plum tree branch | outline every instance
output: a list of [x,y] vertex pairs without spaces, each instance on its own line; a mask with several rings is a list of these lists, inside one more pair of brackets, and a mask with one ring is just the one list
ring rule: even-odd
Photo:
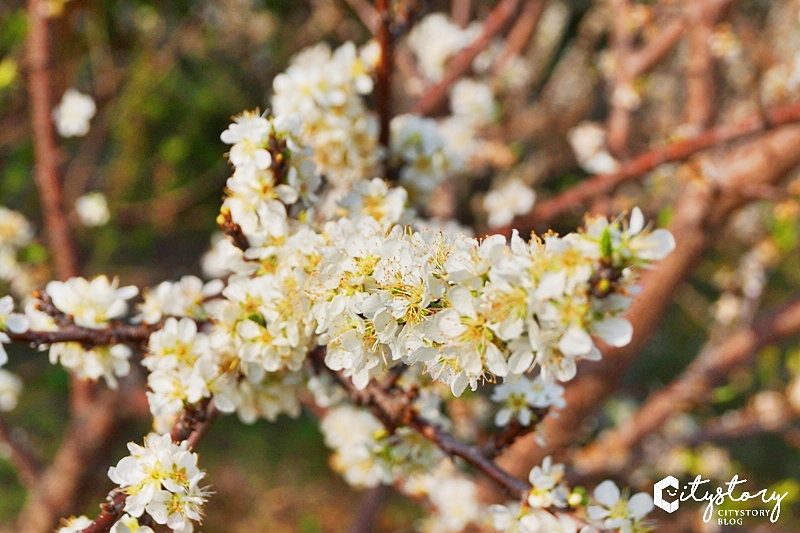
[[509,235],[516,227],[522,234],[535,229],[558,216],[570,212],[594,198],[612,191],[624,182],[640,178],[661,164],[684,160],[703,150],[742,138],[780,126],[800,121],[800,102],[789,105],[775,108],[737,123],[718,126],[692,138],[674,142],[647,152],[623,164],[615,172],[593,176],[552,198],[537,202],[531,212],[516,218],[512,223],[492,232]]
[[494,482],[508,494],[522,500],[531,489],[530,485],[503,470],[477,447],[463,443],[439,427],[432,424],[418,415],[412,407],[413,396],[399,389],[386,390],[376,382],[371,382],[362,390],[357,389],[350,379],[345,377],[341,373],[328,369],[324,362],[325,347],[319,347],[311,352],[312,359],[319,365],[327,370],[347,392],[356,404],[366,407],[379,419],[388,430],[392,431],[400,426],[408,426],[419,433],[449,455],[461,458]]
[[51,115],[52,103],[51,97],[50,44],[46,2],[42,0],[28,0],[28,15],[29,25],[27,41],[27,56],[29,72],[28,81],[30,100],[32,131],[36,155],[35,180],[41,198],[45,225],[56,274],[59,279],[66,279],[77,274],[76,260],[69,232],[69,227],[61,205],[62,199],[61,184],[58,177],[57,152]]
[[451,59],[442,80],[428,89],[412,107],[409,112],[421,115],[432,115],[440,111],[446,100],[449,90],[456,81],[470,70],[473,61],[491,42],[494,37],[500,33],[516,12],[520,0],[501,0],[485,20],[480,34],[474,42],[462,50]]

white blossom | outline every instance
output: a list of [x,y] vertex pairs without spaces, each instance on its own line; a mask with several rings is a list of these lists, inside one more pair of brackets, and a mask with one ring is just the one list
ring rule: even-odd
[[507,182],[502,186],[491,191],[484,197],[483,206],[488,214],[488,222],[490,227],[499,227],[510,223],[515,216],[527,214],[532,209],[536,196],[533,190],[520,181],[515,179]]
[[92,524],[92,520],[86,516],[80,516],[78,517],[72,517],[62,521],[61,527],[58,529],[57,533],[80,533],[84,529]]
[[64,94],[60,103],[53,111],[53,119],[56,125],[57,130],[62,137],[67,137],[84,136],[89,131],[90,127],[89,123],[96,113],[96,105],[92,97],[81,93],[73,88],[68,88]]
[[202,507],[209,492],[198,485],[206,475],[197,466],[197,455],[189,450],[186,441],[180,445],[172,443],[169,435],[150,434],[144,438],[144,447],[133,443],[128,444],[130,455],[120,460],[116,466],[109,469],[109,478],[127,493],[124,511],[133,518],[140,518],[146,511],[157,524],[166,525],[176,533],[192,533],[194,523],[202,520]]
[[628,499],[623,496],[614,482],[607,479],[595,488],[593,495],[596,505],[590,505],[587,510],[589,518],[594,526],[602,530],[618,530],[622,533],[632,533],[646,530],[642,523],[645,516],[652,511],[654,506],[652,497],[644,492],[635,494]]
[[105,195],[100,192],[93,192],[80,197],[76,201],[75,208],[81,223],[85,226],[89,227],[104,226],[110,219],[110,214]]
[[19,397],[23,389],[22,381],[14,374],[4,369],[0,369],[0,411],[5,412],[12,411],[17,405]]
[[14,333],[21,333],[27,331],[30,326],[30,321],[27,316],[13,312],[14,308],[14,302],[11,296],[8,295],[0,298],[0,368],[7,363],[8,357],[3,344],[7,343],[11,340],[6,331]]
[[119,280],[115,278],[111,281],[105,276],[98,276],[91,281],[78,277],[71,278],[65,282],[57,281],[52,281],[47,284],[46,291],[52,299],[55,306],[61,311],[71,316],[76,324],[83,327],[99,329],[105,327],[110,320],[124,316],[128,311],[128,300],[138,294],[138,289],[134,286],[119,287]]

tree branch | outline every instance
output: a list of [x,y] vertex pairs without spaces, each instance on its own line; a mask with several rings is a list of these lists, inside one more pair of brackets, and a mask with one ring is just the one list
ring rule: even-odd
[[800,121],[800,102],[791,105],[775,108],[765,113],[734,124],[724,125],[714,128],[692,138],[676,142],[651,150],[624,164],[615,172],[593,176],[552,198],[536,203],[532,211],[515,219],[512,223],[492,232],[509,235],[515,227],[522,233],[530,231],[562,214],[571,212],[574,208],[585,204],[593,198],[610,192],[624,182],[642,177],[661,164],[685,160],[699,151],[783,125]]
[[364,390],[357,389],[350,379],[324,365],[325,347],[318,347],[309,356],[327,370],[348,393],[355,403],[368,408],[384,425],[390,432],[400,426],[409,426],[449,455],[461,458],[494,482],[513,498],[522,499],[526,497],[531,488],[529,484],[514,477],[485,456],[479,448],[463,443],[442,429],[433,425],[415,413],[412,405],[413,397],[404,391],[397,389],[387,391],[375,382],[370,382]]
[[380,23],[380,16],[376,10],[376,9],[365,0],[343,0],[353,11],[361,21],[369,30],[373,35],[377,33]]
[[13,466],[22,485],[28,490],[32,490],[39,478],[41,469],[39,461],[14,434],[14,430],[9,426],[4,418],[0,417],[0,442],[6,445],[10,453],[9,458]]
[[529,435],[520,439],[505,453],[498,458],[498,465],[519,476],[548,455],[570,443],[585,421],[615,389],[630,364],[640,352],[661,323],[678,287],[690,276],[695,266],[714,242],[715,236],[735,210],[748,202],[735,192],[745,183],[775,183],[800,163],[800,126],[784,126],[719,158],[716,169],[721,177],[716,190],[708,183],[688,184],[675,208],[670,229],[677,244],[676,249],[655,268],[642,275],[642,291],[626,315],[633,325],[633,337],[631,343],[621,348],[600,347],[604,359],[595,363],[582,364],[577,377],[567,384],[564,397],[570,409],[561,410],[559,418],[547,417],[543,423],[546,446],[540,446]]
[[442,80],[428,89],[412,107],[409,112],[421,115],[432,115],[442,110],[451,86],[460,78],[469,71],[474,60],[491,42],[494,37],[499,34],[516,12],[520,0],[501,0],[485,20],[480,35],[472,44],[463,49],[454,57],[450,60],[449,65]]
[[31,330],[21,333],[6,332],[13,342],[31,344],[37,347],[47,344],[63,342],[77,342],[87,347],[120,344],[142,345],[147,342],[151,334],[160,329],[160,325],[148,325],[132,326],[117,323],[103,329],[95,329],[78,326],[73,324],[64,326],[57,330],[51,331],[41,331]]
[[50,68],[50,43],[45,2],[41,0],[28,0],[28,17],[29,23],[27,43],[27,56],[29,72],[28,83],[30,98],[31,117],[36,158],[35,180],[41,197],[44,220],[57,278],[64,280],[77,274],[76,261],[66,218],[62,209],[61,184],[58,177],[57,160],[57,152],[51,115],[52,110]]
[[376,36],[380,47],[380,57],[376,69],[376,96],[380,127],[379,143],[388,150],[390,138],[390,124],[392,116],[392,88],[393,54],[393,37],[391,31],[392,18],[389,4],[391,0],[376,0],[375,4],[378,17],[379,24]]

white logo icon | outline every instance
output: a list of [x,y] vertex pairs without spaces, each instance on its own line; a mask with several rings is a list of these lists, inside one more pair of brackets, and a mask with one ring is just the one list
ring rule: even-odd
[[[665,511],[671,513],[677,510],[679,505],[679,501],[677,497],[677,491],[679,488],[679,482],[674,476],[668,476],[654,485],[654,504]],[[676,500],[672,503],[665,501],[662,495],[662,491],[667,487],[673,487],[675,491]]]

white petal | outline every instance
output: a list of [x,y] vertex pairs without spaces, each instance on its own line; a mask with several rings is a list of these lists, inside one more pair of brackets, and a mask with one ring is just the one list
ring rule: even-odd
[[558,344],[558,348],[565,356],[572,357],[582,356],[590,352],[593,345],[591,338],[587,332],[577,326],[571,326],[566,332]]
[[627,505],[628,510],[633,517],[638,520],[642,518],[653,510],[654,505],[652,497],[648,494],[643,492],[642,493],[638,493],[631,497]]
[[631,213],[629,223],[629,227],[628,232],[631,236],[639,234],[644,227],[644,217],[639,207],[634,207]]
[[618,502],[620,498],[620,491],[614,482],[610,480],[606,480],[596,487],[593,494],[597,502],[608,508],[613,508]]
[[594,328],[597,335],[612,347],[623,347],[630,343],[633,332],[633,328],[630,322],[625,319],[617,317],[611,317],[596,323]]

